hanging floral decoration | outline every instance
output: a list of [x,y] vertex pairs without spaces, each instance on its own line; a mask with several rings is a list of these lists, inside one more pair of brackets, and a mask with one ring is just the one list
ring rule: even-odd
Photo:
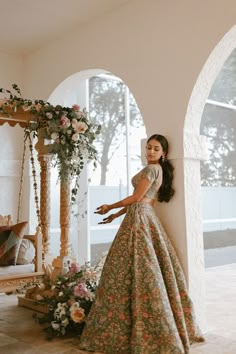
[[89,120],[88,112],[76,104],[71,107],[63,107],[59,105],[54,106],[49,103],[42,100],[32,100],[22,98],[21,91],[17,85],[13,83],[12,87],[14,92],[0,88],[0,93],[5,95],[3,104],[0,107],[0,113],[9,116],[9,112],[17,112],[19,108],[32,114],[32,118],[25,129],[27,129],[33,132],[34,137],[38,137],[40,132],[41,137],[47,142],[46,146],[48,153],[53,155],[54,166],[58,167],[59,177],[62,182],[73,179],[75,183],[72,192],[71,200],[75,203],[79,185],[79,177],[86,161],[93,161],[94,167],[96,167],[97,156],[97,152],[95,148],[92,144],[96,137],[100,132],[101,126],[92,124]]

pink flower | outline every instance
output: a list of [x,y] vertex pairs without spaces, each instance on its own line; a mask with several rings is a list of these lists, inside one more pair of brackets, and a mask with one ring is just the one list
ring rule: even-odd
[[74,262],[73,262],[70,267],[69,272],[70,276],[71,275],[75,273],[79,272],[80,268],[79,264]]
[[78,133],[83,133],[88,129],[87,125],[83,122],[78,122],[75,128],[75,131]]
[[79,111],[80,110],[80,106],[76,104],[75,103],[72,107],[72,109],[76,110],[74,111]]
[[90,294],[87,288],[86,289],[86,285],[85,283],[82,283],[78,284],[76,287],[75,285],[74,291],[74,295],[80,297],[89,297]]
[[60,118],[60,127],[64,128],[68,128],[70,126],[70,122],[69,118],[64,115]]

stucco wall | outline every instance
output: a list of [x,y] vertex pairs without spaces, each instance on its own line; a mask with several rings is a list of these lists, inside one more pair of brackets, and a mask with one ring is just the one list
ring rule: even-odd
[[[23,143],[23,130],[18,126],[13,128],[5,124],[6,125],[0,126],[0,198],[0,214],[11,214],[14,221],[16,220],[17,208],[17,200],[19,192],[20,164],[22,156]],[[4,53],[0,51],[0,87],[11,89],[11,84],[16,83],[23,89],[23,57],[9,53]],[[23,215],[24,217],[25,210],[23,210]]]

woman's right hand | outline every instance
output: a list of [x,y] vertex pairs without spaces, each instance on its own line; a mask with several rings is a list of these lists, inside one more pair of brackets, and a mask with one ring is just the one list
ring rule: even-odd
[[114,214],[112,214],[107,217],[102,220],[104,221],[97,223],[100,224],[104,224],[111,223],[116,217],[116,215]]

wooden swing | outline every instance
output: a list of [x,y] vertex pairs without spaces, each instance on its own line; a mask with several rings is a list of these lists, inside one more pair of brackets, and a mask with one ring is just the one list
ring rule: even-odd
[[[70,259],[70,244],[69,240],[70,218],[70,182],[64,182],[60,184],[60,231],[61,229],[60,238],[60,255],[51,261],[49,254],[50,237],[49,233],[50,223],[50,170],[52,155],[48,153],[46,146],[44,144],[44,140],[39,132],[38,137],[38,141],[35,147],[37,151],[40,168],[40,216],[41,222],[40,227],[42,235],[41,252],[42,265],[43,271],[48,269],[52,270],[52,277],[54,278],[62,272],[65,260]],[[24,111],[21,107],[17,107],[17,111],[10,107],[6,107],[7,113],[8,114],[0,113],[0,125],[7,123],[11,126],[18,124],[23,128],[27,127],[29,122],[34,119],[32,115],[29,111]],[[21,283],[21,279],[17,278],[16,280],[8,279],[9,277],[0,278],[0,291],[4,291],[4,289],[12,289],[14,283],[17,288]],[[0,106],[4,104],[4,100],[0,101]]]
[[[0,215],[0,225],[13,230],[17,228],[17,225],[21,225],[20,223],[20,219],[22,200],[23,184],[24,174],[24,170],[26,155],[26,148],[27,142],[29,143],[30,159],[32,167],[33,182],[35,197],[36,212],[38,220],[38,226],[36,227],[36,231],[34,235],[24,235],[22,240],[29,240],[28,242],[29,247],[33,243],[35,250],[35,255],[33,265],[31,262],[24,264],[20,262],[22,264],[0,266],[0,292],[10,293],[20,287],[30,282],[34,282],[40,279],[45,274],[42,270],[42,236],[40,226],[40,220],[39,201],[37,193],[37,188],[36,173],[33,154],[33,147],[31,138],[29,130],[25,130],[23,153],[21,169],[20,186],[18,206],[17,217],[17,224],[13,226],[13,223],[10,215],[4,217]],[[25,250],[24,258],[27,258],[27,251],[33,252],[30,248]]]

